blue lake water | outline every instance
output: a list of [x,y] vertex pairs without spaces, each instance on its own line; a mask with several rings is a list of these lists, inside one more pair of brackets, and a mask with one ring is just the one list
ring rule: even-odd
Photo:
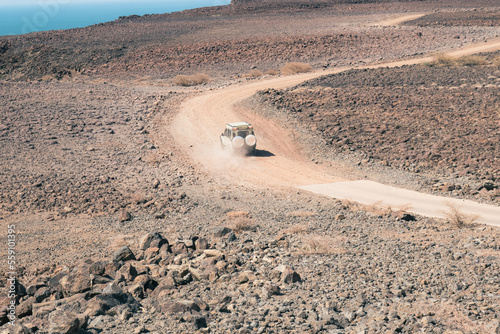
[[17,1],[15,5],[11,3],[14,1],[0,0],[0,36],[23,34],[35,31],[43,31],[76,28],[115,20],[121,16],[167,13],[187,9],[230,4],[230,0],[147,0],[143,1],[131,0],[120,1],[116,0],[24,0]]

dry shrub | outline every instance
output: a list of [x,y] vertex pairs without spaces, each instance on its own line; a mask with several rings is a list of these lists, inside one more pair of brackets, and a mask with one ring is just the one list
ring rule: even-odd
[[255,227],[253,222],[250,218],[240,217],[233,220],[230,226],[233,231],[238,232],[250,230],[253,230]]
[[452,203],[446,203],[448,210],[444,212],[445,216],[448,221],[456,226],[456,227],[461,228],[467,227],[477,222],[477,219],[480,217],[477,215],[472,215],[464,213]]
[[314,235],[309,235],[303,238],[303,245],[302,254],[341,254],[345,252],[345,248],[340,245],[340,240],[330,237],[326,236]]
[[377,216],[388,216],[393,213],[393,209],[389,206],[383,206],[381,201],[375,202],[374,204],[368,205],[362,204],[346,199],[342,200],[342,204],[345,209],[348,209],[353,212],[361,211]]
[[377,216],[388,216],[392,214],[393,213],[393,209],[389,206],[383,206],[382,204],[382,200],[371,205],[363,205],[363,211],[364,211]]
[[227,227],[231,228],[234,232],[238,232],[250,230],[254,230],[256,227],[249,213],[244,211],[232,211],[227,213],[227,217],[229,221]]
[[172,81],[175,85],[184,86],[193,86],[209,82],[211,79],[209,76],[203,73],[196,73],[198,74],[188,75],[178,75],[174,77]]
[[301,224],[296,224],[298,225],[294,225],[284,230],[282,230],[280,234],[282,235],[287,234],[294,234],[305,233],[309,231],[310,229],[311,228],[307,225]]
[[281,73],[284,75],[291,75],[300,73],[304,73],[312,71],[312,67],[309,64],[300,62],[292,62],[284,65],[281,69]]
[[264,74],[272,76],[279,75],[280,73],[280,71],[276,69],[271,69],[265,72],[267,73]]
[[488,60],[485,58],[481,56],[473,55],[469,55],[471,56],[467,56],[459,58],[458,61],[459,64],[465,66],[483,66],[488,64]]
[[226,214],[227,218],[231,220],[234,219],[242,217],[249,218],[250,218],[250,213],[246,211],[231,211],[227,213]]
[[496,66],[500,66],[500,56],[497,56],[493,59],[492,64],[492,65]]
[[457,60],[454,58],[448,55],[444,54],[440,54],[436,55],[432,63],[433,66],[453,66],[457,65]]
[[263,76],[265,74],[261,71],[256,69],[254,69],[249,72],[242,75],[243,78],[258,78]]
[[347,199],[342,199],[340,202],[342,205],[344,209],[351,209],[349,210],[353,211],[352,209],[358,206],[358,203],[355,202],[351,200]]
[[413,209],[413,207],[411,203],[408,203],[401,205],[396,208],[398,211],[407,212]]

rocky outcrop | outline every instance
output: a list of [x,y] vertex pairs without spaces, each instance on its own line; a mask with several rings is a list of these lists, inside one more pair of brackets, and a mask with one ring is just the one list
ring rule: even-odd
[[116,318],[118,322],[133,317],[145,317],[151,307],[161,314],[173,317],[193,330],[205,328],[212,319],[219,319],[220,315],[229,314],[238,307],[231,296],[226,296],[219,303],[201,298],[195,293],[184,293],[202,286],[215,287],[233,284],[246,288],[253,287],[260,296],[266,300],[285,294],[278,284],[296,285],[301,282],[300,276],[290,265],[266,266],[255,267],[249,260],[243,260],[234,249],[222,250],[213,248],[209,245],[217,243],[220,238],[211,243],[207,238],[193,237],[189,239],[173,241],[170,248],[170,242],[159,233],[148,233],[139,240],[139,249],[136,256],[128,246],[124,246],[115,252],[112,259],[108,261],[98,261],[86,260],[72,268],[57,268],[52,274],[36,277],[28,284],[27,295],[19,300],[16,312],[25,333],[40,332],[35,329],[46,325],[50,333],[77,333],[84,329],[92,331],[106,327],[104,319]]

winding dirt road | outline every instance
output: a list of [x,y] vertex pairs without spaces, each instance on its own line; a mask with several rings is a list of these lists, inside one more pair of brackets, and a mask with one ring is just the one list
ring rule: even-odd
[[[260,90],[270,88],[280,89],[293,86],[318,76],[342,71],[342,68],[328,71],[315,72],[292,76],[287,76],[242,83],[234,85],[218,90],[209,92],[186,101],[182,106],[172,125],[171,130],[177,142],[193,160],[209,171],[229,180],[233,180],[270,185],[278,185],[293,186],[317,183],[341,181],[340,179],[320,169],[302,156],[290,130],[282,126],[242,108],[236,108],[237,104],[253,95]],[[225,152],[220,148],[219,137],[226,123],[242,120],[250,121],[257,130],[258,141],[257,146],[257,156],[247,157],[228,156],[230,152]]]
[[[335,170],[329,170],[313,163],[300,154],[300,144],[295,139],[292,131],[283,126],[243,108],[237,107],[239,103],[261,90],[272,88],[281,89],[291,87],[310,79],[347,70],[349,68],[337,68],[296,75],[265,78],[254,81],[240,83],[216,90],[206,92],[184,102],[169,129],[181,149],[199,166],[224,182],[243,184],[255,184],[267,187],[297,187],[337,198],[347,198],[369,204],[384,201],[383,205],[398,206],[385,196],[389,189],[385,185],[355,188],[348,182],[341,182],[345,189],[357,189],[349,192],[347,196],[333,189],[325,190],[325,185],[344,181]],[[221,149],[218,138],[226,123],[236,121],[249,121],[255,126],[258,142],[257,147],[259,151],[255,157],[231,157]],[[424,199],[416,193],[408,195],[407,190],[401,189],[400,194],[416,213],[432,216],[442,217],[449,199],[432,196]],[[487,217],[478,219],[483,223],[500,226],[500,208],[491,206],[467,203],[467,213],[480,215],[488,209]],[[480,52],[500,49],[500,38],[488,42],[467,47],[463,49],[450,51],[449,54],[456,57]],[[417,59],[413,59],[381,64],[367,67],[393,67],[430,61],[432,57],[423,57]],[[390,190],[398,197],[397,187]],[[462,201],[452,203],[461,208]],[[440,203],[435,209],[435,203]],[[310,186],[320,184],[324,186]]]

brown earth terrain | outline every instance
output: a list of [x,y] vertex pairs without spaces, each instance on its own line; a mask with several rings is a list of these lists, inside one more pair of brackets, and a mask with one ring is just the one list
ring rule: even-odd
[[405,22],[404,25],[417,25],[422,27],[435,26],[498,26],[500,23],[500,14],[494,10],[479,11],[475,9],[476,10],[441,13],[433,13],[417,19]]
[[[259,93],[260,100],[297,119],[299,123],[320,133],[330,150],[340,154],[351,151],[360,154],[360,162],[367,166],[379,164],[428,175],[428,188],[461,196],[470,195],[498,202],[500,197],[497,181],[500,175],[499,147],[499,69],[498,65],[472,67],[468,66],[450,67],[438,67],[415,65],[410,67],[352,70],[313,80],[287,90],[267,90]],[[445,184],[435,182],[436,177],[445,179],[454,178]],[[489,56],[492,60],[498,57],[497,53]]]
[[[414,25],[404,27],[384,26],[373,27],[379,22],[401,12],[429,12],[434,10],[435,3],[423,1],[408,1],[388,4],[384,1],[370,1],[359,3],[320,1],[305,6],[296,1],[274,2],[270,1],[254,2],[191,11],[181,14],[150,15],[139,17],[126,17],[110,23],[96,25],[80,29],[34,33],[26,36],[9,36],[0,38],[0,74],[6,80],[47,80],[105,75],[108,80],[115,77],[125,80],[153,78],[157,80],[166,79],[181,72],[193,72],[202,70],[214,76],[231,77],[256,66],[264,70],[274,69],[289,61],[302,60],[318,66],[334,66],[392,59],[416,55],[495,37],[497,33],[489,24],[469,26],[456,25],[445,30],[440,26],[422,28]],[[446,9],[467,8],[473,6],[458,2],[444,2],[437,7]],[[495,1],[474,2],[474,8],[493,6]],[[390,54],[380,54],[380,50],[390,43],[392,49]],[[480,10],[478,15],[491,16],[491,11]]]
[[[323,178],[325,172],[337,179],[368,178],[414,189],[498,204],[499,70],[496,52],[480,55],[488,63],[480,66],[407,66],[395,68],[355,69],[351,67],[414,58],[490,42],[499,36],[497,0],[466,1],[237,1],[229,5],[170,14],[127,17],[86,28],[0,37],[0,237],[6,250],[8,235],[16,235],[14,270],[7,266],[9,253],[0,252],[0,333],[8,333],[442,333],[500,333],[500,232],[498,228],[471,223],[456,215],[443,220],[408,214],[404,208],[382,208],[335,200],[300,190],[293,185]],[[219,142],[201,143],[192,138],[204,138],[212,129],[181,128],[183,112],[193,106],[220,120],[220,132],[227,121],[222,113],[236,95],[212,102],[210,93],[228,88],[234,93],[254,82],[260,87],[283,78],[284,82],[241,103],[232,115],[254,115],[259,145],[258,157],[236,158],[211,150]],[[252,79],[244,78],[249,70],[277,70],[290,61],[301,61],[334,74],[304,82],[275,73]],[[171,81],[176,74],[208,73],[213,80],[195,87],[179,87]],[[7,306],[12,299],[16,304],[16,327],[9,326]],[[16,271],[15,299],[9,297],[11,270]],[[281,173],[298,176],[295,183],[284,182]],[[266,175],[260,167],[274,164],[274,174]],[[396,26],[410,16],[414,20]],[[205,164],[218,159],[217,166]],[[219,102],[222,114],[215,114]]]

